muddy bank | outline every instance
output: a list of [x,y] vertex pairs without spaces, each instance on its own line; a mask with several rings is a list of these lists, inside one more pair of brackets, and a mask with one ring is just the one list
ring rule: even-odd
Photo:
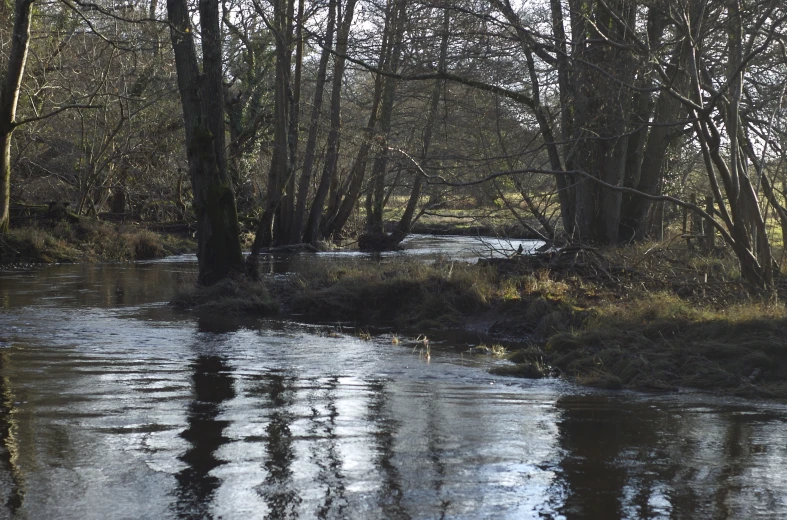
[[640,270],[648,263],[639,258],[636,270],[625,258],[608,259],[604,253],[583,251],[572,255],[570,259],[557,255],[470,264],[447,262],[426,263],[403,259],[373,265],[321,266],[285,277],[273,278],[252,285],[238,279],[207,290],[187,289],[172,301],[175,306],[199,311],[277,315],[315,322],[339,321],[364,326],[387,325],[414,335],[436,330],[459,329],[478,332],[496,339],[512,348],[511,366],[499,368],[500,373],[522,377],[542,377],[557,373],[587,386],[655,391],[673,391],[682,386],[750,397],[787,397],[787,310],[781,302],[760,300],[736,282],[719,289],[718,277],[730,275],[731,266],[720,260],[705,287],[695,287],[687,271],[683,285],[672,279],[656,280],[657,269]]
[[196,249],[195,243],[191,238],[178,233],[156,232],[137,224],[122,224],[93,220],[82,217],[77,220],[42,221],[23,227],[13,229],[8,233],[0,236],[0,265],[93,262],[118,262],[162,258],[169,255],[191,253]]

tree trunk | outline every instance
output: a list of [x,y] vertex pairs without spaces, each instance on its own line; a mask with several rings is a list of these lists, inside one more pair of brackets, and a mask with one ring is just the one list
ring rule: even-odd
[[[667,91],[662,91],[659,96],[654,118],[654,124],[647,137],[647,143],[638,165],[640,173],[637,179],[633,179],[631,186],[641,192],[651,195],[657,195],[660,187],[667,153],[667,149],[672,139],[672,133],[675,127],[670,125],[675,121],[679,114],[681,109],[680,103]],[[642,240],[646,238],[646,231],[647,215],[652,203],[649,199],[636,195],[628,194],[624,199],[620,220],[619,237],[621,241]]]
[[331,0],[329,6],[328,25],[318,68],[310,123],[304,157],[303,169],[299,184],[296,207],[290,237],[292,243],[300,241],[305,217],[307,202],[314,164],[318,127],[323,101],[328,62],[330,58],[333,43],[336,20],[337,0]]
[[[372,187],[369,208],[367,215],[365,234],[381,236],[384,232],[383,219],[385,188],[385,177],[388,160],[388,139],[390,134],[397,82],[394,78],[386,77],[384,81],[380,118],[380,127],[379,138],[381,147],[374,162],[371,177]],[[396,4],[396,12],[392,26],[393,34],[390,60],[387,69],[395,74],[398,69],[402,48],[403,36],[407,18],[406,14],[407,0],[398,0]],[[369,243],[378,243],[374,240]]]
[[349,33],[353,18],[355,5],[357,0],[348,0],[342,20],[338,31],[333,75],[331,109],[331,124],[326,147],[326,156],[323,171],[307,221],[302,242],[309,243],[315,242],[319,237],[319,227],[323,212],[323,208],[330,186],[334,179],[338,161],[341,124],[341,90],[346,60]]
[[10,179],[11,175],[10,166],[10,151],[12,131],[5,131],[0,127],[0,162],[0,234],[8,233],[10,224]]
[[255,267],[262,248],[274,245],[275,238],[283,233],[281,216],[279,212],[291,169],[290,165],[289,144],[290,72],[289,25],[287,19],[287,11],[283,4],[286,0],[275,0],[274,5],[274,24],[272,28],[276,34],[276,72],[274,90],[274,133],[272,154],[267,183],[267,198],[264,210],[259,220],[250,256],[248,260],[250,266]]
[[[691,86],[690,101],[684,100],[683,104],[690,112],[692,122],[705,164],[706,172],[720,216],[728,232],[721,234],[739,260],[742,278],[759,291],[770,292],[774,291],[774,277],[773,260],[763,217],[756,192],[751,183],[744,154],[746,143],[740,112],[744,73],[743,60],[743,19],[744,13],[738,0],[730,0],[727,4],[728,15],[726,21],[728,41],[726,50],[727,66],[727,92],[717,104],[703,96],[703,77],[708,75],[707,64],[694,39],[686,39],[691,48],[688,54],[687,71]],[[704,24],[707,13],[701,9],[691,20],[691,26],[681,27],[686,35],[693,34]],[[729,149],[729,156],[726,160],[720,152],[724,149]]]
[[[375,78],[371,109],[366,128],[364,129],[363,140],[352,166],[346,182],[341,191],[345,194],[338,206],[335,214],[326,215],[322,228],[323,236],[337,239],[342,233],[344,227],[349,219],[358,200],[363,186],[369,153],[372,145],[375,129],[379,116],[384,80],[383,75],[377,74]],[[391,9],[387,13],[378,62],[378,69],[383,69],[390,59],[391,41],[390,29],[396,9]]]
[[[414,213],[421,196],[423,177],[420,172],[416,171],[412,189],[406,208],[399,222],[395,237],[399,243],[410,233]],[[427,114],[427,119],[423,134],[422,149],[420,160],[422,168],[426,165],[441,93],[443,81],[439,79],[435,81]],[[450,24],[450,13],[448,9],[444,9],[441,42],[437,70],[445,72],[449,38]]]
[[188,8],[185,0],[168,0],[167,5],[172,43],[175,56],[178,85],[184,116],[187,155],[191,177],[197,222],[198,256],[199,265],[198,284],[210,285],[236,272],[243,272],[243,265],[235,200],[224,157],[224,134],[223,103],[216,101],[222,99],[221,38],[219,27],[219,6],[217,0],[201,0],[199,9],[202,38],[203,74],[199,70]]
[[[590,23],[585,29],[589,32],[587,40],[575,48],[574,61],[577,68],[574,74],[574,146],[576,151],[566,162],[567,169],[584,171],[604,182],[617,186],[623,185],[625,164],[629,151],[629,124],[634,96],[624,85],[634,84],[635,66],[630,52],[596,41],[600,38],[623,43],[626,37],[625,29],[599,1],[583,2]],[[573,214],[574,237],[581,241],[608,244],[617,243],[622,193],[603,188],[592,180],[583,178],[576,181]],[[609,2],[619,19],[629,27],[634,27],[635,7],[624,0]]]
[[11,160],[10,151],[12,135],[16,125],[16,110],[29,46],[31,17],[33,0],[16,0],[15,5],[13,34],[4,80],[0,86],[0,234],[8,232],[10,224],[10,194]]
[[[295,59],[293,80],[287,84],[287,90],[289,101],[289,115],[287,140],[288,148],[288,158],[283,197],[278,213],[279,226],[274,242],[278,245],[285,245],[300,242],[297,238],[294,242],[291,240],[295,209],[296,161],[299,137],[300,95],[303,54],[303,33],[302,23],[304,7],[304,0],[298,0],[298,18],[295,39]],[[294,0],[289,0],[287,12],[287,33],[290,37],[288,43],[287,58],[291,57],[289,45],[293,29]]]

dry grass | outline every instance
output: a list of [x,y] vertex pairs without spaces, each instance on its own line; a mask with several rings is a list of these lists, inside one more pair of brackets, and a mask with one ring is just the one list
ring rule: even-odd
[[787,397],[787,307],[782,303],[787,295],[782,287],[779,299],[759,297],[739,279],[736,259],[723,250],[706,255],[673,242],[576,253],[572,256],[557,256],[548,262],[525,258],[516,266],[503,266],[506,301],[522,300],[516,307],[522,318],[544,342],[545,348],[514,355],[517,366],[505,368],[513,375],[520,369],[527,378],[534,363],[544,360],[581,384],[604,388],[630,388],[652,391],[669,391],[681,386],[720,391],[744,396]]
[[546,350],[550,362],[582,383],[594,386],[646,389],[668,388],[675,385],[707,389],[720,389],[740,395],[785,396],[781,387],[787,378],[787,309],[783,304],[752,301],[731,306],[725,309],[695,306],[674,295],[661,293],[630,301],[623,305],[609,305],[600,308],[595,316],[590,318],[582,330],[555,334],[548,339]]
[[175,308],[192,310],[198,312],[237,315],[246,315],[250,314],[264,316],[278,314],[279,305],[271,295],[266,284],[259,282],[250,282],[240,279],[228,279],[212,286],[206,287],[191,285],[180,290],[170,302]]
[[141,260],[161,258],[167,255],[160,235],[147,230],[141,230],[134,234],[130,235],[127,239],[131,243],[127,244],[133,253],[134,259]]
[[330,266],[301,272],[289,282],[289,287],[282,291],[291,295],[285,305],[293,311],[318,320],[352,320],[378,323],[391,322],[403,325],[413,325],[421,329],[458,325],[462,315],[480,311],[488,307],[494,291],[494,277],[490,271],[463,264],[442,263],[428,264],[415,261],[396,260],[376,265],[366,263],[349,266]]
[[116,224],[83,218],[77,223],[61,221],[51,226],[33,227],[14,229],[0,240],[0,264],[23,263],[61,263],[111,261],[117,262],[161,258],[169,254],[176,254],[195,249],[193,241],[166,235],[162,235],[137,226]]

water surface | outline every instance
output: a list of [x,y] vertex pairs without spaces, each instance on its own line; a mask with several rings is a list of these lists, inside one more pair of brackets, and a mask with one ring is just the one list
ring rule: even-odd
[[258,319],[227,319],[173,312],[165,304],[178,284],[194,281],[194,262],[172,261],[142,264],[57,266],[0,272],[0,518],[73,519],[434,518],[787,518],[787,406],[721,398],[695,393],[661,396],[590,391],[557,380],[525,381],[488,375],[486,368],[495,361],[463,354],[473,341],[435,343],[429,362],[409,342],[393,345],[388,334],[364,342],[349,329]]

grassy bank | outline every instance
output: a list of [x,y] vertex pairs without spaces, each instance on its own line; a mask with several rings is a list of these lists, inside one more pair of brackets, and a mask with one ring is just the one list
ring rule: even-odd
[[435,329],[469,329],[489,334],[514,347],[511,366],[497,368],[502,374],[536,378],[557,373],[588,386],[670,392],[678,387],[720,390],[734,395],[787,398],[787,311],[781,299],[764,300],[753,294],[738,279],[734,260],[721,252],[707,257],[691,251],[652,246],[636,249],[606,250],[568,249],[558,254],[497,261],[475,265],[443,261],[430,264],[398,259],[379,263],[315,266],[284,278],[272,278],[256,284],[231,282],[206,290],[189,289],[173,301],[177,306],[213,312],[280,314],[320,322],[343,321],[363,326],[388,324],[417,335]]
[[160,258],[168,255],[193,252],[196,248],[192,240],[174,235],[157,233],[134,224],[117,224],[83,218],[76,222],[61,221],[49,224],[43,224],[13,229],[8,234],[0,235],[0,265],[42,263],[115,262]]
[[696,307],[671,294],[657,293],[638,298],[626,304],[605,306],[578,330],[554,334],[547,339],[544,349],[549,361],[582,384],[608,388],[630,388],[644,390],[670,390],[677,386],[723,391],[744,396],[787,397],[787,313],[783,304],[752,301],[719,309]]

